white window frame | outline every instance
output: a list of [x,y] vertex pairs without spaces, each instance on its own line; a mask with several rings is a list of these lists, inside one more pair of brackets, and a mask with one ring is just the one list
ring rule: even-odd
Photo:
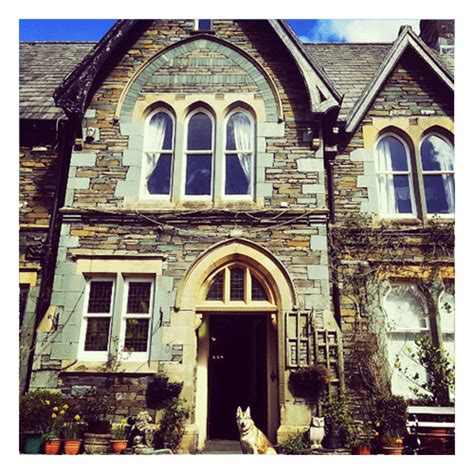
[[[375,146],[375,165],[376,183],[379,206],[379,213],[381,217],[391,219],[399,219],[416,218],[418,215],[418,204],[415,197],[414,188],[414,178],[412,158],[409,147],[405,140],[398,134],[391,132],[384,132],[377,140]],[[410,213],[383,214],[380,209],[381,197],[381,193],[379,177],[383,175],[390,176],[408,176],[408,181],[409,181],[412,212]],[[379,143],[385,138],[390,136],[399,141],[404,147],[407,160],[407,171],[403,171],[387,172],[379,170]]]
[[206,19],[211,22],[210,28],[208,29],[204,29],[200,28],[199,22],[205,20],[203,19],[197,19],[195,20],[194,21],[194,30],[197,31],[213,31],[213,20],[211,19]]
[[[150,352],[153,315],[155,284],[155,278],[150,276],[150,277],[141,276],[139,277],[124,277],[124,285],[122,305],[122,314],[120,320],[120,332],[118,349],[121,359],[125,361],[138,362],[147,361],[149,357]],[[148,329],[147,348],[147,352],[128,352],[124,350],[126,330],[126,319],[148,319],[149,323]],[[127,307],[129,291],[129,284],[132,282],[147,283],[151,283],[150,288],[150,296],[149,313],[127,313]]]
[[[428,213],[427,209],[427,205],[426,192],[424,184],[424,176],[437,175],[441,176],[446,175],[451,175],[455,178],[455,161],[454,146],[452,142],[447,137],[440,133],[434,132],[430,132],[424,135],[420,141],[418,149],[418,153],[420,161],[421,179],[423,183],[423,193],[422,200],[423,198],[425,203],[427,215],[428,219],[429,218],[437,217],[447,219],[453,219],[455,214],[456,213]],[[452,151],[453,161],[453,171],[427,171],[423,170],[423,165],[421,149],[423,144],[425,140],[431,136],[435,136],[446,143],[450,147]]]
[[[224,130],[223,144],[222,171],[222,181],[220,189],[220,193],[223,201],[253,201],[255,196],[256,162],[256,128],[255,119],[249,111],[240,107],[232,109],[225,117],[223,130]],[[249,194],[242,194],[238,195],[226,194],[225,190],[226,180],[226,172],[227,154],[236,154],[236,150],[227,150],[227,126],[230,119],[234,114],[240,112],[247,116],[250,120],[252,133],[252,149],[243,151],[242,153],[251,153],[252,157],[252,171],[250,187],[251,191]]]
[[[115,299],[116,285],[116,277],[105,277],[96,276],[86,279],[86,289],[85,293],[79,341],[79,345],[78,356],[79,360],[90,361],[107,361],[111,350],[111,337],[114,320]],[[106,351],[85,351],[85,345],[88,322],[88,318],[108,318],[110,319],[107,349]],[[110,309],[109,313],[88,313],[88,309],[90,293],[91,282],[99,282],[102,281],[112,282],[112,288],[110,305]]]
[[[173,190],[173,180],[175,164],[176,134],[176,120],[173,114],[167,109],[163,107],[159,107],[149,114],[145,122],[143,148],[142,167],[140,181],[140,189],[139,198],[149,200],[165,200],[170,201]],[[147,189],[147,185],[145,175],[145,166],[143,165],[145,162],[147,153],[160,153],[171,154],[170,179],[170,190],[168,194],[150,194]],[[151,128],[150,123],[153,117],[159,113],[165,113],[170,117],[172,124],[172,150],[145,150],[147,134],[151,132]]]
[[[216,125],[214,116],[207,108],[199,107],[190,112],[187,116],[185,122],[185,128],[183,150],[183,154],[184,162],[182,168],[182,182],[181,199],[189,201],[211,201],[213,198],[213,193],[215,166],[215,161],[216,157],[215,152],[216,144],[215,146],[216,138]],[[202,195],[190,195],[186,194],[186,181],[188,161],[188,156],[189,154],[200,155],[198,154],[207,155],[211,154],[210,194]],[[211,150],[188,150],[189,123],[192,117],[199,113],[203,113],[209,117],[211,121]]]

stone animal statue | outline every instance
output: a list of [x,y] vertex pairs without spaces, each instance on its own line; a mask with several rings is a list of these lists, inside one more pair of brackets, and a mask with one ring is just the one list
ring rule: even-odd
[[310,429],[310,442],[312,448],[321,448],[321,444],[323,439],[325,435],[324,424],[324,417],[319,417],[313,416],[312,419]]
[[251,417],[249,406],[244,413],[239,405],[237,410],[236,419],[237,426],[240,434],[240,443],[243,454],[277,454],[271,443],[262,431],[259,430]]
[[154,423],[151,423],[152,419],[151,415],[146,411],[142,411],[135,417],[133,426],[132,427],[132,433],[135,433],[134,440],[134,445],[139,448],[144,447],[154,449],[154,438],[155,434],[158,429],[158,425]]

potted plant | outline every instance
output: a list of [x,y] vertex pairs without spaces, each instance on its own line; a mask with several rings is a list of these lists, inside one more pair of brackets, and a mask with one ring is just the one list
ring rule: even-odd
[[19,410],[20,440],[20,448],[22,453],[29,454],[39,454],[44,437],[48,430],[51,423],[52,408],[60,405],[63,401],[63,397],[60,393],[42,390],[38,390],[29,392],[21,396]]
[[112,438],[111,442],[113,451],[116,454],[121,454],[123,450],[127,447],[128,441],[127,437],[128,433],[128,425],[126,419],[122,419],[120,423],[114,423],[112,426]]
[[376,418],[375,425],[379,434],[379,441],[383,451],[386,454],[395,454],[400,455],[403,451],[403,439],[406,432],[407,412],[407,402],[403,397],[394,395],[384,395],[377,399],[375,405],[375,416]]
[[76,455],[79,453],[82,441],[83,427],[81,423],[81,416],[78,414],[76,414],[71,421],[66,421],[63,425],[64,453],[68,455]]
[[82,415],[83,419],[87,424],[87,430],[84,435],[84,449],[87,454],[104,454],[109,452],[112,435],[110,433],[110,423],[106,418],[107,412],[112,404],[112,399],[108,392],[99,392],[95,387],[90,389],[82,396],[78,400],[78,406]]
[[360,423],[354,436],[351,442],[352,454],[357,455],[371,455],[372,440],[376,437],[377,433],[372,427],[370,421],[368,422]]
[[350,442],[351,434],[351,423],[352,419],[348,405],[343,397],[340,397],[333,400],[326,402],[323,406],[325,429],[326,435],[324,439],[323,446],[329,449],[337,449],[348,444]]
[[59,453],[62,441],[60,435],[61,427],[63,418],[65,414],[65,409],[61,407],[53,406],[50,418],[50,422],[47,430],[44,435],[44,453],[48,455],[56,455]]
[[322,364],[318,364],[314,366],[302,367],[294,370],[290,373],[289,380],[289,387],[294,395],[304,397],[312,397],[319,399],[325,392],[331,378],[330,371]]

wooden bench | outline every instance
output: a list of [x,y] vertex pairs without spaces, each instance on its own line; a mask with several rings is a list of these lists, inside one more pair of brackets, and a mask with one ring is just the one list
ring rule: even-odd
[[432,454],[437,454],[429,450],[441,450],[446,449],[453,444],[455,432],[455,407],[414,406],[408,406],[407,432],[415,440],[413,450],[415,454],[424,452]]

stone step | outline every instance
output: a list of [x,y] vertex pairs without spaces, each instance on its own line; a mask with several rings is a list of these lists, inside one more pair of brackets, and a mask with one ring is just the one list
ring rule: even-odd
[[208,440],[202,453],[203,454],[242,454],[240,443],[239,441],[231,440]]

